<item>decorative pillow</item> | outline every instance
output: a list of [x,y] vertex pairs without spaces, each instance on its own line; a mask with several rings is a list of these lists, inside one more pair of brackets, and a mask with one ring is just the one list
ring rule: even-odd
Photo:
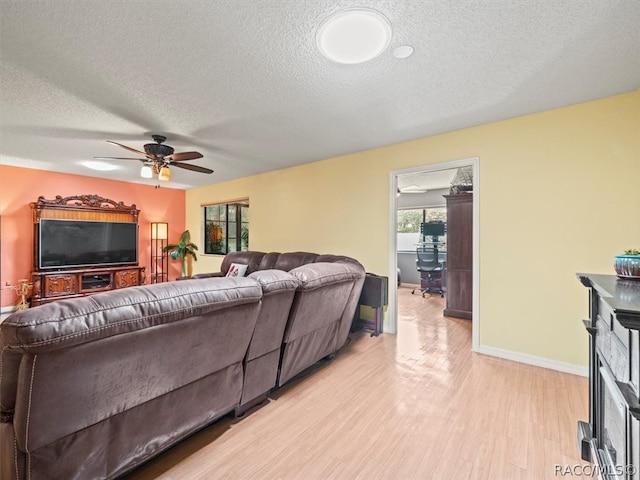
[[241,277],[245,276],[248,266],[249,265],[238,264],[236,263],[232,263],[226,275],[226,277]]

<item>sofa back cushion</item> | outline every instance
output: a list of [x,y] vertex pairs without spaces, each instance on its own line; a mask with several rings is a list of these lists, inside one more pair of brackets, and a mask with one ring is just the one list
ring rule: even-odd
[[273,269],[283,270],[287,272],[300,266],[315,262],[318,255],[314,253],[306,252],[290,252],[286,253],[270,252],[263,257],[259,267],[260,270]]
[[[298,267],[289,272],[301,282],[296,293],[285,333],[282,358],[278,384],[282,385],[298,373],[309,367],[325,356],[338,350],[344,342],[339,342],[343,322],[347,316],[356,283],[364,276],[364,269],[356,263],[348,262],[337,262],[333,263],[319,262]],[[353,317],[354,311],[350,311],[350,321]]]
[[341,319],[355,283],[361,273],[347,264],[333,263],[315,263],[296,268],[290,272],[300,282],[296,295],[285,334],[285,343],[303,336],[331,323],[337,322]]
[[260,263],[265,253],[256,251],[242,251],[238,252],[229,252],[224,258],[221,264],[221,273],[225,276],[233,263],[243,265],[247,265],[247,269],[243,276],[247,276],[256,271],[259,270]]
[[[231,252],[226,255],[221,264],[221,272],[216,275],[226,275],[232,264],[248,265],[245,277],[257,271],[274,269],[288,272],[303,265],[319,262],[326,263],[351,263],[361,267],[360,263],[353,258],[340,255],[324,254],[320,254],[309,252],[288,252],[284,253],[276,252],[242,251],[244,252]],[[213,274],[201,274],[194,277],[205,278]]]
[[284,333],[296,290],[299,285],[298,279],[288,272],[273,269],[254,272],[250,277],[258,281],[263,290],[263,298],[254,333],[247,355],[247,361],[261,356],[271,351],[279,349],[283,341]]

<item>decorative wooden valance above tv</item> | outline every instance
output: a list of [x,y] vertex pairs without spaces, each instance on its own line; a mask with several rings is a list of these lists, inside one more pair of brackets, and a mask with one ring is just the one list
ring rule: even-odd
[[135,205],[128,205],[95,195],[81,195],[65,197],[58,196],[51,201],[40,196],[37,201],[30,204],[33,210],[34,236],[34,266],[32,275],[33,285],[31,304],[33,306],[64,298],[70,298],[108,290],[144,284],[145,278],[145,268],[138,265],[138,210]]

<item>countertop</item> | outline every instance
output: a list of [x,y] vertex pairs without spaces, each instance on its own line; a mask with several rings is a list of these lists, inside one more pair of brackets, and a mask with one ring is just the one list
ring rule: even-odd
[[613,310],[621,324],[626,327],[640,330],[640,280],[633,280],[621,279],[614,275],[590,274],[578,273],[577,275],[583,285],[593,288],[598,292],[601,297]]

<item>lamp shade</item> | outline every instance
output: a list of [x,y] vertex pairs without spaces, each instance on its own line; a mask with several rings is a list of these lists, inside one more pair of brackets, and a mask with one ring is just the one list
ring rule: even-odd
[[153,172],[151,167],[152,166],[144,164],[141,168],[140,174],[142,178],[152,178],[153,174]]
[[156,240],[166,240],[168,237],[168,223],[164,222],[151,222],[151,239]]
[[158,179],[162,181],[169,181],[171,175],[169,167],[165,166],[163,166],[160,170],[158,175]]

